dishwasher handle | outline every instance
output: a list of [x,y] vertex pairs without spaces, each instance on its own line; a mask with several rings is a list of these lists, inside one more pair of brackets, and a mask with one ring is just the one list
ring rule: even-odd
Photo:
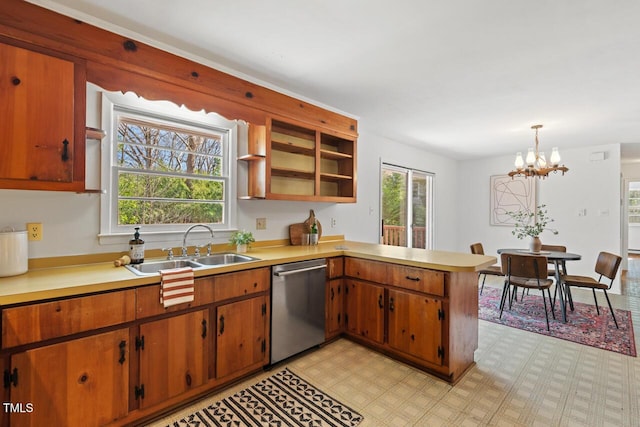
[[316,266],[298,269],[272,273],[276,276],[283,277],[308,271],[316,270],[321,269],[326,269],[326,265],[319,265],[321,266]]

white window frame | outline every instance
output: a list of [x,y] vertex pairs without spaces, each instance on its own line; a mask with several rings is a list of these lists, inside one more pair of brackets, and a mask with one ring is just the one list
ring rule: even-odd
[[432,250],[435,238],[435,226],[434,228],[435,216],[434,207],[435,195],[434,191],[435,187],[435,173],[386,162],[380,159],[379,170],[379,212],[380,214],[378,235],[383,233],[382,217],[383,213],[383,170],[393,170],[407,174],[407,185],[406,192],[407,196],[406,217],[406,235],[407,247],[412,247],[413,238],[410,220],[413,216],[413,203],[411,202],[412,188],[412,178],[414,173],[424,175],[427,179],[427,191],[430,196],[426,201],[427,216],[425,220],[425,226],[428,231],[425,237],[425,242],[426,250]]
[[[217,232],[221,232],[225,238],[233,231],[237,229],[237,214],[236,159],[239,129],[243,124],[226,119],[216,113],[196,112],[167,101],[149,101],[130,92],[125,93],[102,91],[102,128],[108,132],[101,145],[101,181],[103,185],[100,207],[100,242],[105,244],[122,242],[122,237],[132,235],[134,225],[117,225],[117,196],[118,180],[116,162],[118,115],[150,120],[158,123],[177,124],[185,129],[204,130],[211,130],[225,134],[223,138],[223,149],[224,155],[220,180],[224,181],[225,194],[224,192],[223,224],[206,224]],[[176,242],[176,235],[182,235],[191,224],[176,224],[148,225],[141,225],[141,231],[147,242],[160,241]],[[194,234],[206,232],[205,228],[192,230]]]

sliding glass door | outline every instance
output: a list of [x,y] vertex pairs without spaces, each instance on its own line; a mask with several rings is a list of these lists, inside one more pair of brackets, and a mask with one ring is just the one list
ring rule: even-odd
[[383,163],[381,174],[382,178],[381,189],[382,222],[381,227],[381,243],[388,245],[430,249],[432,245],[432,188],[433,174]]

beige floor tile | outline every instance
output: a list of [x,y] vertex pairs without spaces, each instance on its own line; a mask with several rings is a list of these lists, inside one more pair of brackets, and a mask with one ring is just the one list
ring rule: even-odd
[[[479,321],[479,347],[475,354],[476,363],[454,387],[426,373],[369,350],[346,339],[341,339],[279,365],[272,370],[252,377],[207,399],[211,403],[250,385],[286,366],[317,387],[355,409],[365,417],[361,427],[440,426],[519,426],[640,427],[640,363],[638,359],[484,321]],[[635,332],[640,328],[640,298],[611,295],[614,306],[631,310]],[[153,425],[162,426],[205,405],[204,400]],[[574,291],[574,301],[592,303],[592,294]],[[500,282],[489,281],[488,286],[500,286]]]

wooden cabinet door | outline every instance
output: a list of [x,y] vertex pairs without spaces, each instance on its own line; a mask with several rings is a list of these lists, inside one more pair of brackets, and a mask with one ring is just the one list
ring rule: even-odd
[[355,280],[347,279],[345,284],[346,312],[346,328],[348,332],[361,336],[378,343],[382,344],[384,340],[384,287]]
[[144,387],[144,396],[140,400],[140,407],[145,408],[161,402],[167,399],[204,384],[208,376],[207,371],[209,322],[208,310],[202,310],[143,324],[140,327],[140,340],[144,339],[144,348],[140,347],[140,388]]
[[342,332],[342,328],[344,321],[344,282],[342,278],[327,281],[326,308],[326,338],[330,338]]
[[73,177],[74,127],[74,63],[69,61],[20,48],[0,43],[0,124],[0,178],[37,181],[71,182]]
[[[100,426],[123,417],[128,413],[128,399],[130,348],[128,328],[43,347],[15,354],[11,358],[11,371],[17,374],[17,379],[10,392],[10,402],[22,404],[23,412],[11,412],[10,417],[10,426]],[[28,402],[32,405],[29,412]]]
[[266,340],[268,327],[267,320],[267,296],[261,296],[223,305],[217,308],[216,321],[216,331],[217,335],[216,346],[216,378],[222,378],[241,371],[254,365],[267,364]]
[[442,324],[441,317],[444,313],[442,301],[427,296],[389,289],[388,312],[388,346],[432,363],[441,365],[443,361]]

